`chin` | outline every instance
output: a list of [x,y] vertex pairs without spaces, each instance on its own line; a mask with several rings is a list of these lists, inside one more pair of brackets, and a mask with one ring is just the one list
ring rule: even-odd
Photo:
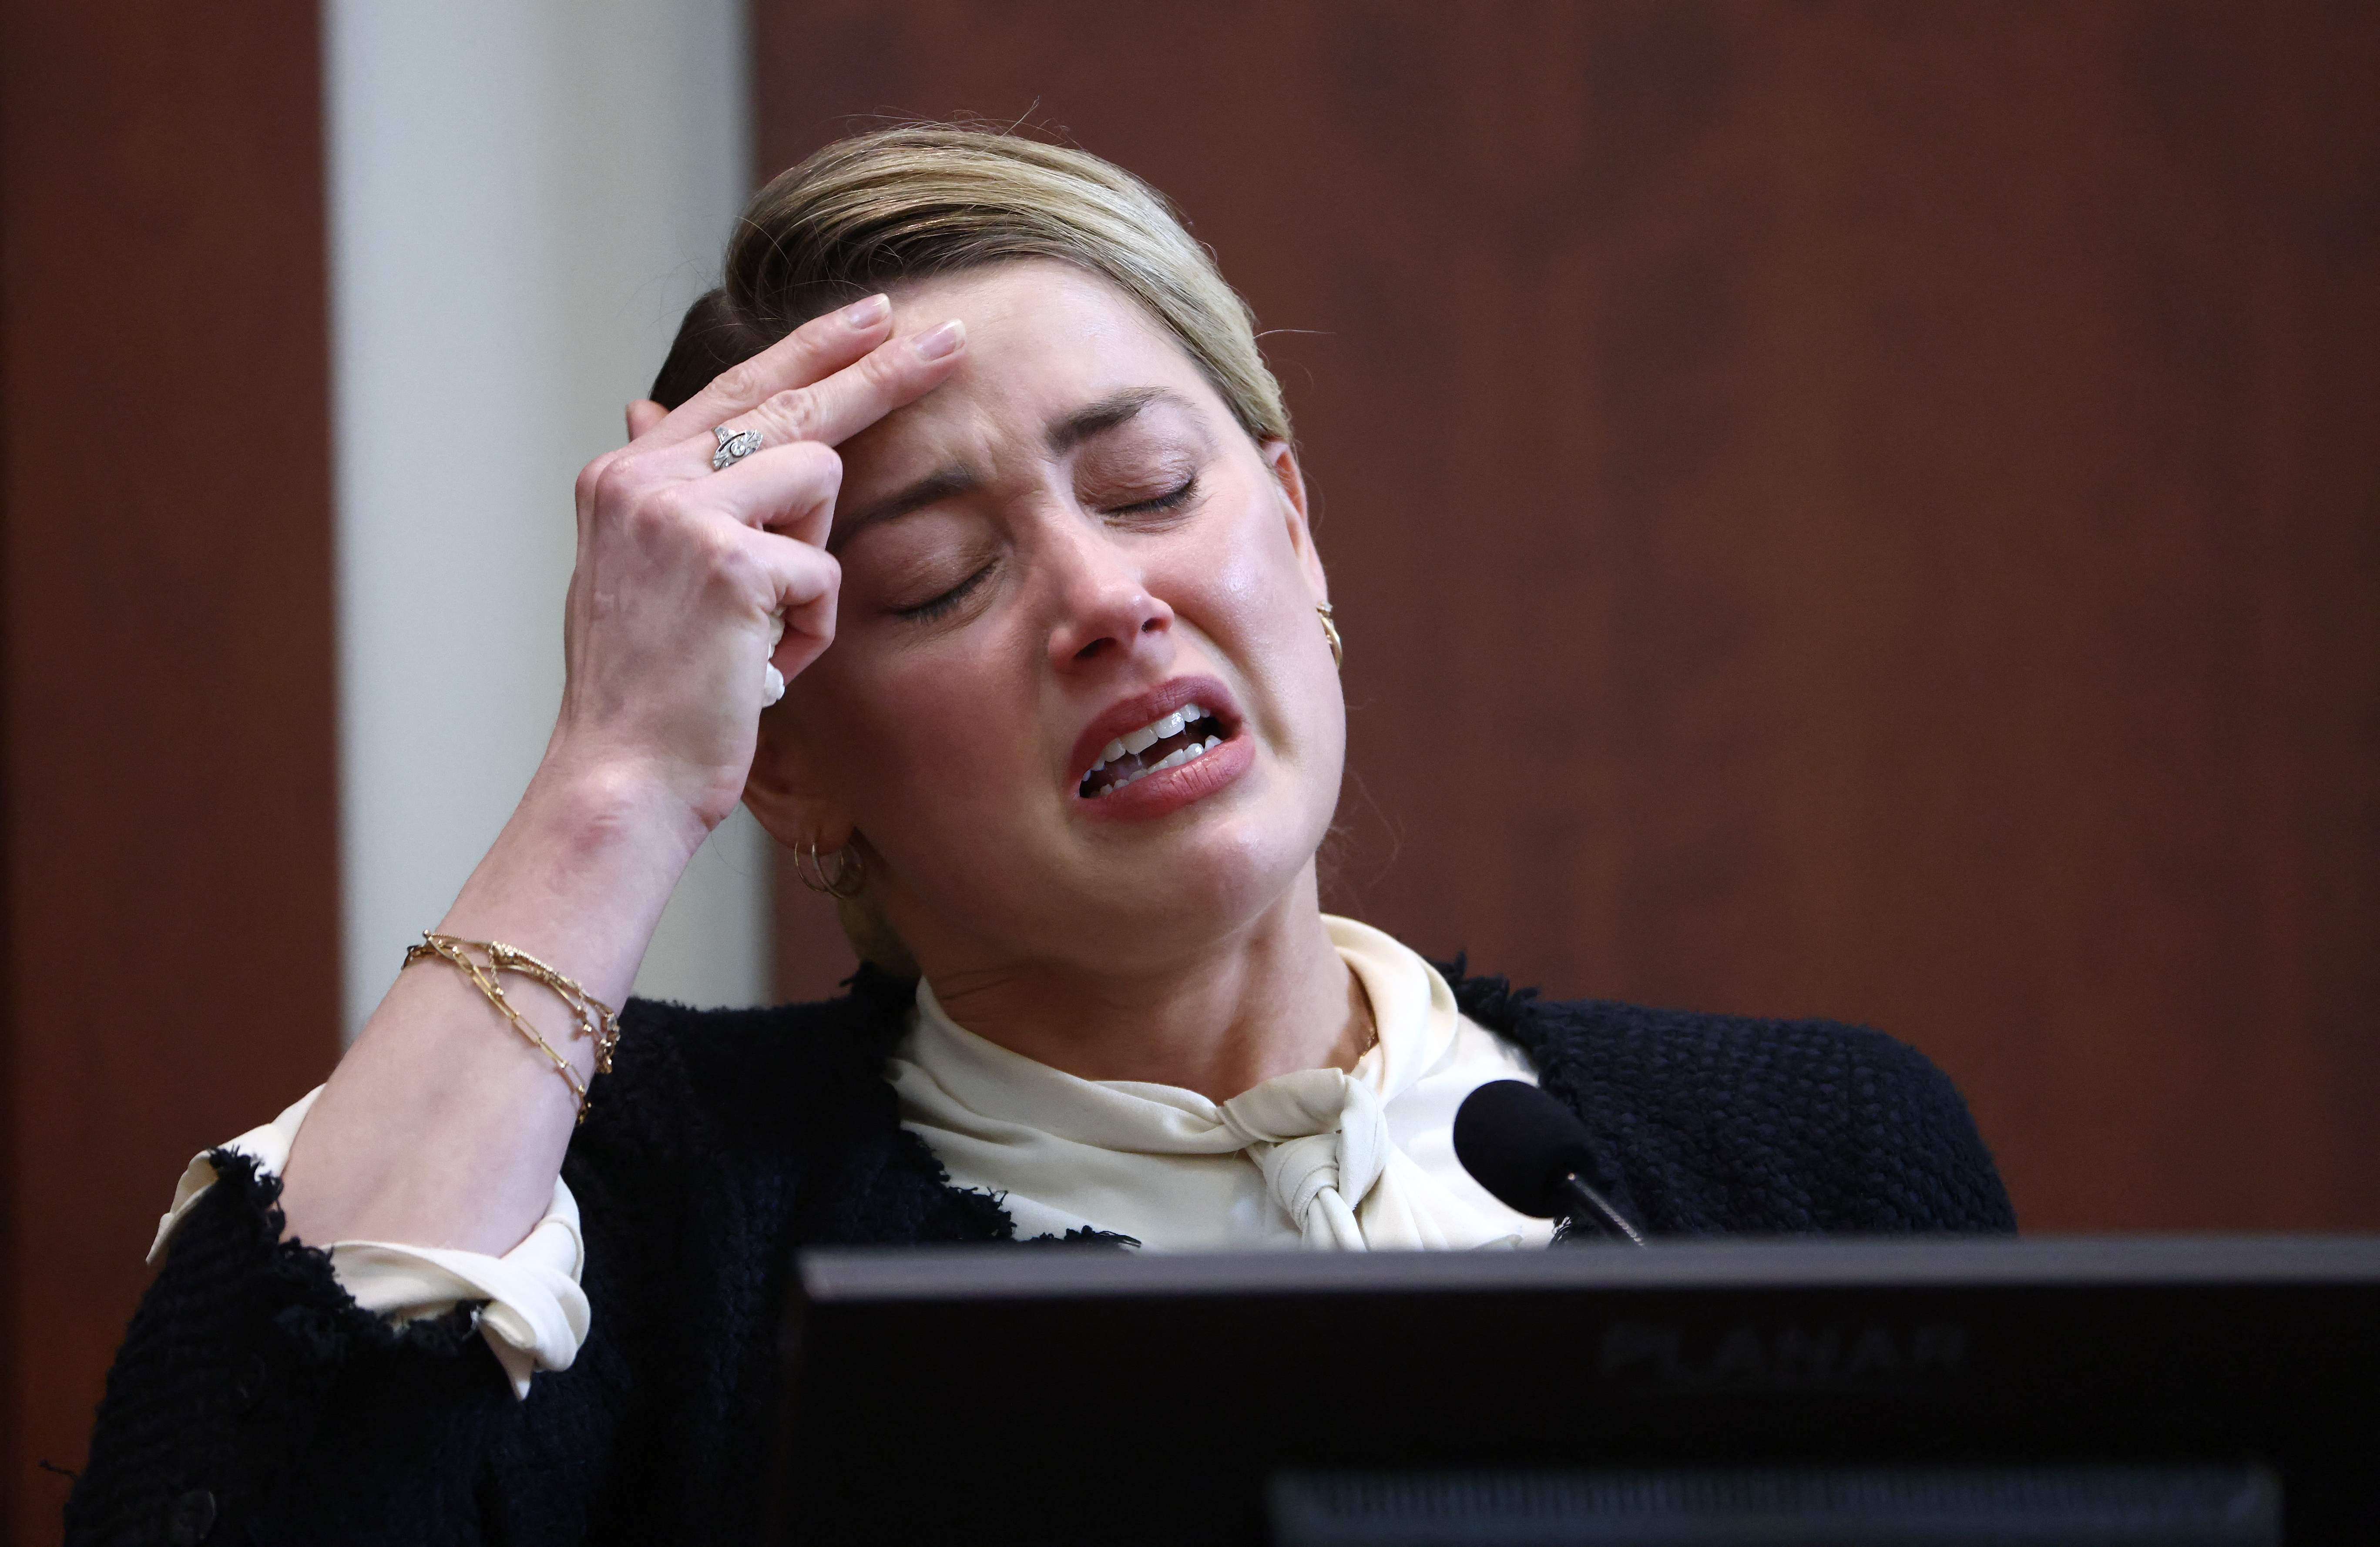
[[[1085,971],[1156,969],[1246,930],[1310,884],[1311,864],[1336,810],[1336,782],[1327,790],[1276,764],[1259,763],[1206,798],[1145,820],[1089,822],[980,810],[939,839],[926,834],[915,853],[943,857],[943,863],[894,868],[931,879],[957,938],[976,941],[969,956],[1068,963]],[[981,850],[979,834],[1005,829],[1045,856],[1038,865],[1013,848],[994,859]],[[947,858],[965,853],[976,863],[953,872]]]
[[[1245,929],[1293,895],[1308,875],[1327,822],[1308,832],[1309,822],[1225,820],[1185,832],[1180,844],[1150,846],[1160,852],[1115,861],[1131,873],[1099,875],[1072,906],[1074,954],[1087,967],[1155,965],[1184,951],[1194,951]],[[1151,871],[1161,872],[1162,884],[1150,884]]]

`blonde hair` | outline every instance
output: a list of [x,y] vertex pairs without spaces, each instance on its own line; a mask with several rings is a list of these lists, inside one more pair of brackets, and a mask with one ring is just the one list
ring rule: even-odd
[[1128,172],[1086,152],[1003,133],[941,124],[907,124],[837,140],[771,181],[750,201],[726,253],[722,284],[693,303],[653,387],[654,398],[672,408],[719,375],[811,319],[891,285],[1026,257],[1064,261],[1112,283],[1161,322],[1211,382],[1245,432],[1258,442],[1293,438],[1281,392],[1257,345],[1253,315],[1164,196]]
[[[1028,257],[1063,261],[1113,284],[1163,324],[1214,386],[1245,432],[1258,443],[1293,438],[1282,394],[1257,345],[1254,316],[1163,195],[1123,169],[1080,150],[954,125],[913,122],[832,142],[769,183],[751,200],[726,252],[722,284],[692,304],[653,385],[651,396],[670,409],[811,319],[892,285]],[[861,959],[900,975],[918,971],[907,948],[864,891],[837,902],[838,920]]]

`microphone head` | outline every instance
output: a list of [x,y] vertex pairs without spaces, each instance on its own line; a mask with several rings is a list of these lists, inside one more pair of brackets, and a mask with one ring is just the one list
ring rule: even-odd
[[1569,1172],[1589,1173],[1592,1165],[1591,1139],[1582,1121],[1560,1101],[1524,1080],[1498,1080],[1477,1087],[1460,1105],[1452,1126],[1453,1147],[1460,1163],[1490,1193],[1517,1212],[1547,1219],[1564,1213],[1570,1205],[1556,1193],[1556,1184]]

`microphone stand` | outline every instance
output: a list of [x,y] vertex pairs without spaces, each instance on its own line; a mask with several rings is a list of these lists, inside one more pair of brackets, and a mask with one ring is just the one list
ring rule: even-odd
[[1579,1223],[1584,1219],[1601,1238],[1623,1240],[1640,1249],[1647,1245],[1643,1236],[1619,1210],[1573,1171],[1565,1173],[1554,1188],[1573,1204],[1561,1217],[1553,1238],[1554,1245],[1575,1243]]

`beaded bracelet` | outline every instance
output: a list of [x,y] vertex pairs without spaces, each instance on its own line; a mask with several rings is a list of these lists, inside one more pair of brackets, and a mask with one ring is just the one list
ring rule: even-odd
[[[508,999],[497,974],[508,971],[538,981],[558,996],[576,1017],[577,1033],[592,1040],[595,1050],[594,1073],[609,1074],[619,1034],[617,1011],[587,993],[581,985],[533,956],[501,942],[475,942],[425,931],[422,944],[407,947],[404,967],[434,957],[447,962],[464,974],[520,1036],[545,1054],[573,1091],[578,1107],[577,1121],[584,1123],[589,1104],[589,1088],[565,1055],[531,1026]],[[468,954],[474,949],[487,957],[484,965]]]

